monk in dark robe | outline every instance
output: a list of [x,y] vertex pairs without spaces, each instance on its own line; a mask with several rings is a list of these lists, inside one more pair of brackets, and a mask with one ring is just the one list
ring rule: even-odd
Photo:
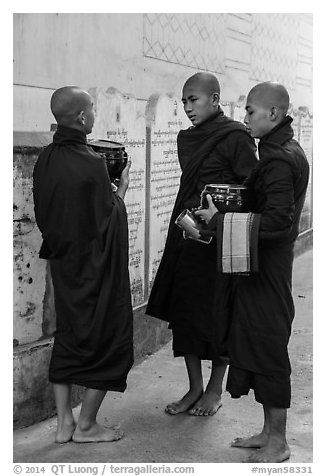
[[[248,276],[240,276],[236,279],[234,308],[228,346],[230,365],[227,382],[227,389],[234,398],[247,395],[250,389],[254,390],[256,401],[262,404],[264,413],[264,426],[259,434],[246,438],[237,438],[232,442],[231,446],[258,449],[244,461],[254,463],[281,462],[289,458],[290,451],[286,438],[287,410],[290,406],[291,394],[290,374],[291,369],[287,347],[291,332],[291,327],[294,316],[294,307],[292,295],[292,271],[294,255],[294,244],[299,232],[299,221],[305,198],[309,175],[309,166],[303,150],[295,139],[291,124],[292,118],[286,115],[289,105],[289,96],[284,86],[277,83],[267,82],[256,85],[250,92],[247,99],[245,122],[252,136],[259,139],[259,163],[245,183],[255,194],[255,212],[261,214],[260,223],[258,256],[259,262],[259,272]],[[206,221],[217,211],[209,197],[209,210],[198,212]]]
[[[168,322],[173,334],[173,349],[175,357],[184,356],[189,378],[189,391],[179,400],[167,405],[166,412],[172,415],[188,411],[191,415],[206,416],[215,414],[221,405],[222,384],[227,364],[225,344],[229,324],[231,285],[230,277],[216,275],[216,243],[206,244],[183,238],[183,232],[175,224],[175,219],[184,209],[198,207],[200,203],[200,195],[206,184],[213,183],[242,183],[256,165],[255,144],[243,125],[225,116],[219,104],[220,88],[217,78],[209,73],[197,73],[188,79],[183,88],[182,100],[185,112],[193,124],[189,129],[180,131],[177,138],[178,156],[182,172],[180,186],[172,214],[164,253],[151,292],[146,312],[150,315]],[[212,369],[210,378],[204,392],[202,373],[201,360],[212,360]]]
[[[124,433],[118,428],[103,428],[95,420],[106,391],[124,392],[128,373],[133,363],[133,342],[132,311],[128,267],[128,232],[126,211],[123,199],[128,188],[130,162],[122,173],[118,188],[114,194],[104,160],[87,145],[86,137],[92,130],[94,119],[93,103],[89,94],[78,87],[64,87],[55,91],[51,99],[51,110],[59,125],[51,143],[40,155],[34,169],[34,200],[36,221],[43,238],[40,257],[49,260],[54,289],[56,317],[56,328],[48,378],[53,384],[58,422],[55,442],[62,443],[72,440],[78,442],[118,441]],[[86,387],[77,426],[74,420],[71,407],[71,384],[76,384]]]

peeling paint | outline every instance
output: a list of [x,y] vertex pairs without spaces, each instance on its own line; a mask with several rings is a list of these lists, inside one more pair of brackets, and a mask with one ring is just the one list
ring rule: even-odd
[[21,177],[24,179],[32,179],[33,169],[38,157],[40,150],[37,150],[37,153],[31,149],[27,148],[22,150],[26,153],[20,154],[15,154],[14,164],[14,168],[17,168]]
[[20,147],[20,152],[14,154],[14,275],[14,323],[13,327],[14,337],[20,345],[37,341],[42,337],[42,330],[43,310],[42,303],[44,292],[46,269],[46,263],[38,258],[38,252],[40,248],[42,239],[35,222],[34,212],[32,179],[33,169],[40,150]]
[[30,318],[27,320],[31,320],[33,317],[34,311],[35,313],[36,306],[35,304],[31,302],[28,302],[26,303],[27,307],[25,311],[26,312],[21,312],[20,315],[21,318]]

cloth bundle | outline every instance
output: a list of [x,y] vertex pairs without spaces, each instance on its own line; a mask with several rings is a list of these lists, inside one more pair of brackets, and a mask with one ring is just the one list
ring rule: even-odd
[[260,214],[248,213],[234,213],[217,214],[217,262],[218,272],[225,273],[244,274],[248,274],[252,272],[258,272],[258,236],[259,230]]

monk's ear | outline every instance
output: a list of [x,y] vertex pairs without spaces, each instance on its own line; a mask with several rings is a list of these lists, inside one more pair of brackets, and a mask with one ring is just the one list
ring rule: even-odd
[[220,97],[218,93],[216,92],[212,94],[213,104],[214,106],[218,106],[219,105],[219,101]]
[[279,108],[276,106],[272,106],[270,110],[270,118],[273,122],[278,120],[280,116],[281,112]]
[[85,114],[83,110],[79,112],[77,116],[77,121],[80,125],[84,125],[86,120],[85,118]]

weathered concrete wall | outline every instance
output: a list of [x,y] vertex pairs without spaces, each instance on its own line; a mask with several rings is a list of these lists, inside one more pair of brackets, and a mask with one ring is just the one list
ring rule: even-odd
[[[164,245],[166,230],[179,180],[175,138],[178,130],[189,125],[180,101],[182,86],[186,78],[200,70],[216,72],[221,84],[221,103],[227,115],[243,121],[246,94],[252,85],[265,80],[279,80],[288,88],[292,103],[290,112],[294,119],[295,134],[305,150],[312,167],[312,20],[309,14],[135,14],[14,14],[14,141],[14,413],[16,427],[27,425],[53,414],[54,408],[53,396],[47,380],[47,372],[55,323],[54,297],[51,278],[47,263],[38,258],[41,236],[35,224],[32,197],[32,170],[40,149],[52,141],[51,125],[55,122],[49,110],[50,97],[55,89],[64,85],[77,85],[89,90],[96,102],[97,116],[92,137],[108,138],[123,143],[132,160],[131,182],[126,200],[130,233],[130,272],[134,311],[136,361],[156,350],[171,337],[166,324],[144,315],[144,308]],[[302,235],[296,246],[297,254],[312,244],[312,178],[301,221]],[[77,386],[74,393],[75,402],[80,398],[81,390]]]
[[[37,259],[40,245],[40,233],[35,224],[32,191],[32,178],[33,168],[41,147],[52,141],[52,134],[29,133],[25,134],[14,135],[14,170],[13,174],[14,184],[13,194],[14,198],[14,291],[14,346],[30,343],[51,335],[51,326],[43,321],[43,315],[47,315],[47,322],[51,321],[53,293],[51,291],[51,280],[48,279],[46,271],[46,261]],[[48,303],[44,301],[44,296],[48,296]]]

